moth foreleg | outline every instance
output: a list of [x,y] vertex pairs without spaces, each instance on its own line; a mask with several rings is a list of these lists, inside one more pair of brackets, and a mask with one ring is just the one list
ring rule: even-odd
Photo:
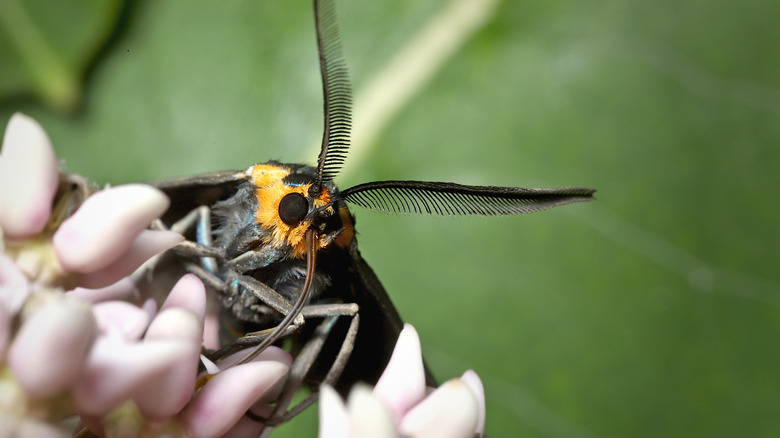
[[354,303],[334,303],[328,304],[309,305],[303,309],[302,314],[307,318],[326,318],[319,325],[312,336],[301,349],[295,358],[284,387],[278,399],[273,413],[265,422],[266,426],[261,436],[268,436],[273,428],[290,420],[307,408],[317,400],[319,393],[318,389],[290,409],[288,407],[297,391],[303,384],[308,373],[319,358],[324,344],[340,316],[347,316],[351,318],[349,327],[339,350],[325,377],[321,383],[334,386],[344,369],[353,349],[359,326],[359,306]]
[[[275,331],[277,327],[273,327],[268,329],[256,332],[249,333],[236,339],[229,344],[209,355],[209,358],[214,361],[217,361],[241,350],[254,347],[260,344]],[[300,330],[302,326],[301,324],[296,324],[294,322],[285,329],[281,336],[283,338],[291,335]]]
[[[228,277],[236,288],[239,286],[252,293],[260,301],[283,315],[287,315],[292,309],[292,304],[275,290],[264,283],[250,276],[244,275],[234,271],[229,271]],[[294,322],[303,324],[303,318],[300,313]]]
[[[194,210],[197,212],[196,239],[198,243],[207,247],[211,248],[213,244],[211,224],[211,209],[206,206],[202,206]],[[215,258],[208,256],[200,257],[201,262],[205,269],[213,273],[217,273],[217,263]]]
[[[212,273],[217,273],[217,265],[216,258],[224,258],[224,252],[213,247],[213,240],[211,226],[211,209],[207,206],[201,206],[194,209],[170,226],[169,230],[186,236],[190,230],[194,228],[195,234],[195,243],[189,240],[182,242],[174,249],[177,253],[185,255],[200,256],[201,263],[205,269]],[[163,226],[162,221],[155,221],[158,223],[153,224],[153,228]]]
[[[187,239],[179,244],[171,250],[179,255],[199,257],[203,268],[212,274],[217,274],[216,258],[224,258],[223,251],[212,247],[211,224],[211,213],[209,208],[204,205],[191,211],[181,219],[175,222],[169,227],[164,224],[162,220],[157,219],[151,223],[150,229],[157,230],[173,231],[185,236],[194,226],[195,230],[196,242]],[[150,274],[160,261],[162,254],[158,254],[145,263],[143,267],[133,274],[134,278],[138,281],[144,275]]]
[[304,317],[312,318],[327,315],[331,315],[352,316],[351,322],[340,349],[331,367],[322,383],[334,386],[341,375],[352,352],[359,325],[359,306],[355,303],[332,303],[307,306],[302,312]]

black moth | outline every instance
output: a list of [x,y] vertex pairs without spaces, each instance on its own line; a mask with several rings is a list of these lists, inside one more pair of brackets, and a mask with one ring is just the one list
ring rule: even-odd
[[[212,173],[155,184],[171,198],[171,207],[157,227],[178,230],[189,238],[174,249],[176,259],[184,268],[200,277],[220,298],[223,349],[207,354],[214,360],[247,347],[254,347],[244,360],[250,360],[271,344],[287,339],[295,361],[271,418],[257,418],[267,425],[262,435],[268,435],[273,427],[287,421],[316,400],[318,384],[327,382],[343,393],[359,380],[374,384],[387,363],[403,323],[377,276],[359,254],[354,229],[354,218],[346,206],[349,202],[367,209],[392,213],[452,215],[503,215],[533,212],[569,203],[592,200],[594,189],[580,188],[535,189],[461,185],[453,183],[413,181],[377,181],[339,190],[333,181],[346,158],[350,140],[351,92],[346,68],[341,51],[332,0],[314,0],[317,42],[324,95],[324,128],[321,150],[316,167],[272,162],[255,165],[246,170]],[[304,385],[313,393],[293,408],[289,408],[293,394]],[[428,384],[436,385],[429,372]]]

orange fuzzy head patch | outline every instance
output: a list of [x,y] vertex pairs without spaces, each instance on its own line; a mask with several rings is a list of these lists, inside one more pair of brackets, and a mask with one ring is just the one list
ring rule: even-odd
[[[312,200],[309,196],[309,189],[312,184],[292,185],[285,184],[284,179],[290,173],[290,169],[284,166],[276,164],[259,164],[250,169],[251,179],[256,188],[256,196],[258,203],[258,208],[255,214],[255,222],[266,229],[271,231],[271,239],[268,243],[274,246],[281,247],[287,246],[291,248],[291,256],[295,258],[304,257],[306,250],[304,237],[307,229],[312,226],[312,222],[306,219],[293,226],[284,223],[279,214],[279,204],[286,195],[293,193],[299,193],[309,201],[310,209],[322,207],[331,201],[331,193],[324,187],[318,198]],[[325,244],[321,243],[321,247]]]

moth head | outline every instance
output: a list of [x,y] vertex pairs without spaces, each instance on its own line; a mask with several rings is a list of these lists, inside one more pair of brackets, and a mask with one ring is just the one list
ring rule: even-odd
[[315,185],[316,169],[306,166],[288,165],[272,162],[254,166],[248,170],[248,177],[254,187],[257,206],[254,217],[256,224],[264,230],[268,240],[267,244],[277,247],[291,249],[290,257],[304,257],[306,250],[305,235],[308,230],[316,231],[318,248],[324,248],[333,242],[345,227],[334,203],[338,190],[332,182],[323,182],[317,190]]

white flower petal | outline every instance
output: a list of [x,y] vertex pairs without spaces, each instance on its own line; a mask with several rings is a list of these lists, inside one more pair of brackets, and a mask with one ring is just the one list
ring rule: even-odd
[[478,424],[479,408],[476,397],[469,386],[458,378],[447,382],[435,390],[424,400],[407,413],[400,423],[399,428],[402,433],[414,437],[439,438],[473,438]]
[[205,356],[206,355],[201,354],[200,359],[204,366],[206,375],[207,374],[215,374],[219,372],[220,368],[212,361]]
[[484,387],[477,373],[472,370],[468,370],[462,375],[461,380],[469,386],[476,398],[479,407],[477,427],[475,432],[478,436],[482,436],[484,434],[485,420],[486,416],[485,401]]
[[192,437],[212,437],[221,435],[229,430],[255,401],[272,388],[285,376],[289,369],[285,364],[273,361],[263,361],[244,364],[227,369],[214,376],[195,396],[192,401],[179,416]]
[[203,347],[214,350],[218,350],[220,346],[219,332],[220,328],[219,316],[213,312],[210,312],[205,315],[204,326],[204,332]]
[[53,199],[57,189],[59,178],[59,165],[50,141],[42,127],[34,119],[17,112],[10,119],[6,129],[0,154],[0,192],[0,226],[8,237],[18,238],[31,236],[40,233],[50,218]]
[[202,324],[200,318],[189,310],[176,307],[171,307],[160,312],[150,325],[145,336],[145,341],[154,340],[178,340],[190,345],[190,352],[182,355],[179,360],[154,379],[134,393],[133,398],[142,414],[147,418],[153,420],[162,420],[181,411],[191,398],[195,387],[202,334]]
[[397,438],[395,422],[387,408],[380,398],[373,393],[369,387],[361,384],[357,384],[352,389],[348,398],[347,405],[350,421],[350,429],[349,438],[371,437],[376,438]]
[[53,238],[53,243],[63,268],[68,271],[81,273],[94,272],[111,264],[130,247],[137,235],[166,210],[169,204],[168,198],[160,191],[150,186],[139,184],[130,184],[106,189],[96,193],[85,200],[78,210],[60,226]]
[[30,286],[27,278],[11,259],[5,253],[0,253],[0,306],[4,307],[12,314],[18,313],[30,291]]
[[169,308],[178,307],[190,310],[193,313],[198,316],[201,321],[205,319],[207,297],[206,296],[205,287],[200,279],[196,276],[192,274],[186,274],[174,285],[171,291],[166,298],[160,309],[162,311]]
[[348,436],[350,427],[350,422],[346,406],[337,392],[331,387],[323,384],[320,388],[319,402],[319,438],[342,438]]
[[115,261],[99,270],[80,275],[78,281],[79,285],[86,287],[103,287],[114,283],[133,272],[151,257],[173,247],[184,239],[183,235],[170,231],[160,231],[144,229],[137,236],[126,251],[122,254]]
[[117,336],[128,343],[140,339],[149,324],[151,318],[147,312],[137,306],[126,302],[118,301],[110,301],[93,305],[92,309],[99,328],[101,332],[110,336]]
[[419,338],[414,328],[406,323],[399,336],[391,358],[385,370],[374,388],[374,392],[388,407],[396,420],[400,420],[407,411],[425,397],[425,374]]
[[120,300],[128,298],[136,288],[136,284],[132,279],[125,277],[116,282],[105,287],[95,289],[91,288],[78,287],[66,293],[66,295],[92,303],[99,303],[109,301]]
[[34,310],[23,322],[11,345],[8,355],[8,363],[18,381],[32,397],[41,398],[57,395],[70,386],[81,371],[89,350],[97,334],[97,327],[89,305],[78,300],[62,298],[53,300]]
[[189,352],[191,346],[183,342],[171,341],[158,341],[127,344],[119,340],[101,337],[97,339],[90,353],[83,376],[77,383],[73,392],[75,402],[80,412],[88,415],[101,416],[111,411],[125,401],[142,386],[160,375]]
[[156,302],[151,298],[149,298],[145,300],[141,306],[142,309],[148,314],[150,319],[154,318],[157,314],[158,310]]

